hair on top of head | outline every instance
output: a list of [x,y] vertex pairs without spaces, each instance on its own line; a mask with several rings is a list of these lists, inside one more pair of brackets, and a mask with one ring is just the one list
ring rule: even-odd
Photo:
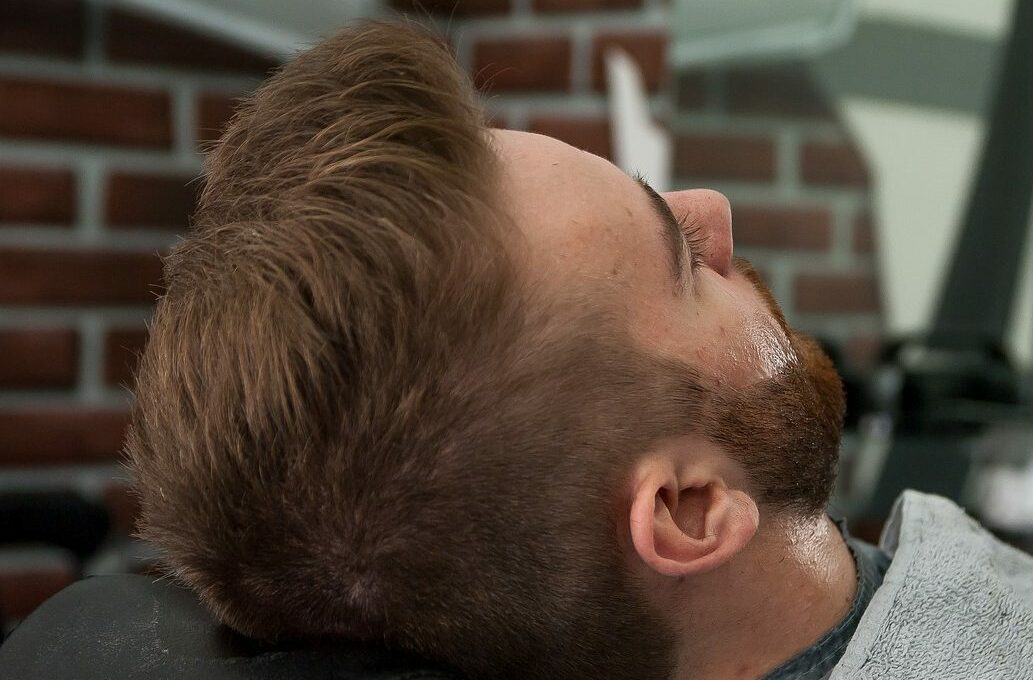
[[659,678],[670,668],[670,639],[629,582],[617,550],[611,498],[634,452],[684,414],[684,401],[666,415],[654,397],[672,373],[654,369],[622,344],[592,305],[550,304],[518,281],[503,217],[494,206],[495,159],[472,87],[440,40],[408,24],[369,22],[352,25],[286,64],[246,100],[206,162],[206,184],[190,233],[165,259],[166,293],[160,298],[137,375],[136,394],[125,450],[141,506],[141,536],[160,546],[171,573],[195,590],[221,621],[248,635],[266,639],[341,637],[378,640],[446,661],[474,678]]

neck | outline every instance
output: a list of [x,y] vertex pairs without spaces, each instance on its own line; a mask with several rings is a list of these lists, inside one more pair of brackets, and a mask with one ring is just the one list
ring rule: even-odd
[[854,561],[838,529],[826,515],[814,519],[786,521],[768,520],[748,548],[720,568],[679,585],[675,597],[684,604],[679,614],[680,642],[676,680],[758,679],[818,641],[847,615],[855,596],[857,576]]

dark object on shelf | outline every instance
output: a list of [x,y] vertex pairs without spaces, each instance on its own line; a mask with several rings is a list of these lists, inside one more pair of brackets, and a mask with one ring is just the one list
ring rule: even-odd
[[94,553],[108,535],[111,528],[111,521],[107,509],[101,504],[87,499],[73,491],[41,491],[37,492],[10,492],[0,493],[0,517],[4,518],[0,526],[0,545],[21,544],[47,544],[67,549],[80,560]]

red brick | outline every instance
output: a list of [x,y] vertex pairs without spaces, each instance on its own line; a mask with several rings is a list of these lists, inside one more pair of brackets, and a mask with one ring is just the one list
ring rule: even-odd
[[111,517],[114,529],[125,535],[132,535],[137,531],[140,512],[140,504],[138,498],[127,485],[117,484],[105,489],[103,496],[105,505]]
[[393,9],[402,12],[409,12],[421,15],[444,15],[460,17],[471,16],[481,16],[508,13],[511,8],[511,0],[391,0],[390,4]]
[[853,247],[855,253],[862,254],[869,254],[875,251],[875,238],[874,227],[871,214],[867,210],[857,215],[854,221],[853,228]]
[[725,94],[728,110],[733,113],[815,118],[834,118],[835,114],[828,101],[804,64],[791,64],[784,66],[746,69],[740,68],[729,71],[726,76]]
[[70,58],[80,57],[84,51],[85,17],[84,4],[78,0],[48,0],[44,3],[37,0],[3,0],[0,4],[0,52],[16,52]]
[[0,571],[0,608],[9,619],[16,620],[24,618],[50,597],[77,580],[78,574],[70,557],[65,565],[51,559],[34,569],[29,568]]
[[212,93],[204,93],[198,98],[197,107],[198,114],[197,129],[197,139],[201,142],[211,142],[219,139],[235,110],[237,99],[224,95]]
[[872,335],[858,335],[848,338],[843,348],[846,359],[855,367],[869,367],[875,364],[879,357],[884,345],[883,337]]
[[550,37],[529,37],[518,37],[484,39],[474,44],[474,81],[477,87],[495,92],[512,91],[563,91],[570,87],[571,52],[572,48],[570,39],[564,36]]
[[78,348],[78,337],[72,329],[19,329],[0,331],[0,388],[73,388],[77,378]]
[[761,137],[745,137],[716,134],[683,134],[676,137],[674,153],[674,171],[677,176],[685,178],[714,179],[732,179],[762,181],[773,181],[775,176],[775,151],[772,139]]
[[821,209],[743,206],[733,206],[733,230],[735,246],[740,246],[794,250],[822,251],[830,248],[832,239],[832,216],[828,209]]
[[657,91],[664,82],[666,75],[666,57],[667,33],[662,31],[649,32],[607,32],[596,34],[593,43],[593,87],[600,92],[606,89],[605,63],[604,58],[607,51],[614,47],[623,49],[639,66],[645,87],[650,91]]
[[801,154],[801,174],[805,182],[813,184],[853,186],[866,187],[870,181],[866,162],[854,146],[844,143],[811,142],[804,145]]
[[8,78],[0,78],[0,135],[37,139],[149,147],[170,147],[172,138],[170,98],[166,92],[110,86],[78,84]]
[[201,183],[195,177],[114,173],[109,176],[107,186],[106,213],[107,225],[118,227],[152,227],[185,231],[194,209]]
[[534,0],[533,7],[535,11],[543,13],[580,12],[589,12],[640,8],[643,0]]
[[576,147],[605,158],[612,158],[612,142],[610,124],[606,118],[586,118],[582,119],[558,116],[539,116],[531,119],[528,128],[529,132],[550,136]]
[[35,410],[0,411],[0,465],[15,466],[112,462],[119,459],[124,433],[129,421],[128,411],[103,410],[41,409]]
[[107,55],[110,60],[117,62],[148,64],[208,71],[224,71],[264,75],[278,64],[277,60],[267,55],[245,49],[224,41],[172,23],[153,19],[123,9],[111,9],[107,21]]
[[147,329],[114,329],[108,332],[105,338],[105,381],[111,385],[123,385],[132,388],[139,356],[146,344],[148,336]]
[[1,167],[0,172],[0,222],[35,223],[58,225],[69,225],[74,221],[76,200],[75,181],[72,171],[17,167]]
[[51,250],[4,247],[0,249],[0,304],[25,305],[130,304],[152,304],[160,292],[162,268],[160,259],[154,253],[138,253],[115,251],[77,250]]
[[800,313],[874,313],[880,310],[881,304],[877,280],[870,274],[803,274],[796,277],[795,288],[796,311]]

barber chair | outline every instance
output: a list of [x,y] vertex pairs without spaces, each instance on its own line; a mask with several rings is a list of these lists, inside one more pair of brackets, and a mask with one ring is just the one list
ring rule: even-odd
[[0,647],[0,678],[15,680],[455,680],[460,677],[421,659],[379,647],[352,643],[271,645],[240,636],[216,621],[189,590],[172,582],[139,575],[96,576],[77,582],[55,595],[25,619]]
[[1033,418],[1033,383],[1008,356],[1006,339],[1014,320],[1025,254],[1033,228],[1029,215],[1033,204],[1033,30],[1033,0],[1015,0],[1011,32],[1003,53],[996,94],[989,110],[987,132],[979,168],[929,332],[921,337],[905,338],[889,346],[862,400],[871,427],[862,434],[861,454],[853,467],[855,481],[844,504],[850,517],[877,522],[886,517],[895,498],[907,487],[947,496],[971,508],[972,479],[979,466],[1005,464],[1019,471],[1033,460],[1033,450],[986,452],[998,443],[993,436],[999,432],[1030,431]]

